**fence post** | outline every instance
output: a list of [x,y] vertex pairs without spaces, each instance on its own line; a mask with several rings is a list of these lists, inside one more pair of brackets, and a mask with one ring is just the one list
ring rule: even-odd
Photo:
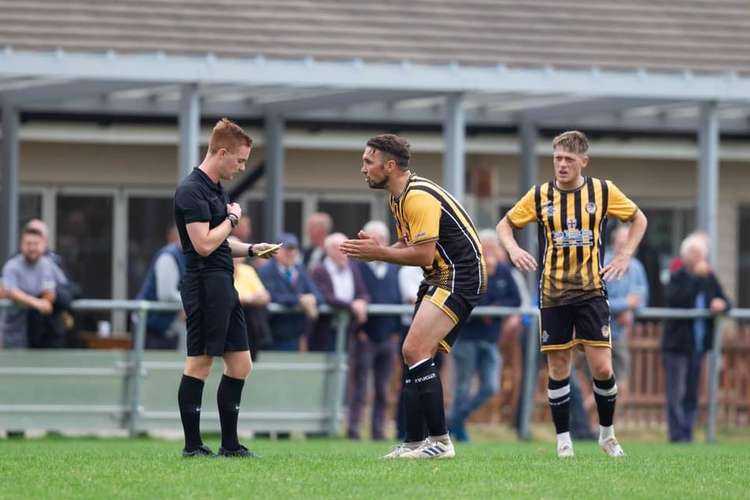
[[129,415],[128,416],[128,433],[131,438],[136,436],[137,430],[137,422],[141,407],[140,402],[140,394],[142,371],[143,354],[145,341],[148,311],[146,302],[141,301],[139,305],[137,326],[136,327],[133,342],[132,356],[130,366],[131,387]]
[[332,384],[332,390],[330,391],[328,436],[334,436],[338,434],[341,421],[342,410],[341,409],[344,396],[347,367],[346,337],[349,324],[349,313],[341,312],[336,314],[335,320],[336,326],[336,337],[334,359],[334,366]]
[[534,405],[534,393],[536,388],[537,368],[537,345],[539,322],[537,317],[533,316],[529,326],[526,340],[524,356],[524,372],[522,386],[522,394],[519,411],[519,437],[523,440],[529,440],[531,437],[530,428]]
[[719,380],[722,362],[721,351],[721,333],[723,322],[723,316],[719,315],[713,320],[714,334],[714,340],[712,349],[709,358],[708,391],[708,416],[705,439],[707,443],[713,443],[716,439],[718,404]]

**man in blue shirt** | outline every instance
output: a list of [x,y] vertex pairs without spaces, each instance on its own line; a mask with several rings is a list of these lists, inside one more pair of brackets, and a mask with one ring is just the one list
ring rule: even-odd
[[[449,423],[449,430],[458,441],[468,441],[469,437],[465,427],[465,422],[472,412],[479,408],[499,391],[500,383],[501,359],[497,344],[499,339],[502,320],[497,317],[483,317],[473,316],[463,327],[460,338],[452,350],[455,366],[455,388],[452,414]],[[494,230],[483,230],[479,234],[488,274],[488,285],[487,292],[479,301],[479,306],[489,305],[518,307],[521,303],[520,293],[512,274],[512,269],[508,264],[500,262],[499,255],[502,250]],[[479,386],[475,394],[470,394],[471,381],[476,373],[479,378]]]
[[[632,257],[626,270],[621,280],[606,280],[608,297],[612,319],[611,324],[612,352],[614,371],[618,380],[618,397],[622,403],[627,398],[630,360],[628,338],[632,329],[635,311],[639,308],[647,306],[649,298],[649,292],[648,281],[644,266],[637,258]],[[628,236],[628,225],[619,225],[611,234],[612,249],[606,252],[605,265],[609,264],[615,255],[619,254],[626,245]]]

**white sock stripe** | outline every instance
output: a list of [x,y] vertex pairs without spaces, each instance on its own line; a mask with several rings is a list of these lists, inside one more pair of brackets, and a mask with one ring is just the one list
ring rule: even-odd
[[617,394],[617,385],[615,384],[612,388],[608,389],[603,389],[596,386],[596,384],[593,384],[593,392],[601,396],[612,396]]
[[568,395],[570,392],[570,386],[569,384],[557,389],[548,389],[548,395],[549,399],[557,399],[564,396]]
[[411,366],[409,366],[409,370],[412,370],[422,364],[431,359],[433,358],[426,358],[424,359],[419,361],[413,365]]

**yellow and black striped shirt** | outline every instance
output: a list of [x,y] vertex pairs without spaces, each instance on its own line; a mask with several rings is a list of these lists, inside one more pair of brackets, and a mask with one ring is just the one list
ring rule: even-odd
[[532,187],[507,214],[507,220],[518,229],[536,220],[539,233],[539,255],[542,269],[539,285],[540,307],[551,307],[579,302],[597,296],[606,296],[606,286],[600,275],[604,260],[603,232],[608,216],[624,221],[631,220],[639,208],[619,190],[611,181],[585,177],[582,186],[574,190],[566,191],[556,188],[553,181]]
[[391,196],[389,202],[391,211],[396,221],[398,239],[411,246],[431,241],[436,241],[436,252],[431,266],[423,267],[425,282],[445,289],[451,292],[458,292],[466,294],[480,294],[485,292],[487,280],[485,264],[481,246],[475,226],[464,209],[450,194],[437,184],[427,179],[412,174],[403,192],[398,196]]

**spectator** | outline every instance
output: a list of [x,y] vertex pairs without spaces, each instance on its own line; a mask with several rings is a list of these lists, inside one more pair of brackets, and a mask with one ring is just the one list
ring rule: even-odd
[[306,229],[310,246],[303,251],[303,262],[308,272],[312,272],[322,261],[326,254],[324,246],[326,237],[332,232],[333,223],[330,215],[323,212],[316,212],[309,217],[306,224]]
[[[636,257],[632,257],[623,277],[619,280],[606,281],[610,309],[613,319],[611,326],[612,352],[614,372],[618,380],[618,399],[622,408],[627,399],[629,387],[628,382],[630,369],[630,353],[628,343],[634,320],[634,312],[638,309],[647,305],[649,300],[649,285],[644,266]],[[621,252],[627,243],[628,229],[627,225],[620,225],[611,233],[612,251],[606,252],[605,265],[609,263],[615,255]]]
[[[713,347],[713,320],[709,319],[673,319],[666,321],[662,343],[663,358],[665,373],[669,438],[670,442],[691,442],[698,403],[699,383],[704,353]],[[713,316],[728,311],[729,305],[721,286],[708,261],[708,249],[707,240],[698,234],[692,234],[683,241],[680,248],[682,267],[672,274],[667,289],[667,307],[689,309],[709,309]]]
[[2,278],[6,296],[18,306],[6,311],[3,335],[3,346],[7,349],[21,349],[31,347],[34,343],[31,337],[43,332],[29,332],[29,318],[32,312],[37,316],[52,316],[55,297],[55,275],[54,264],[50,258],[44,255],[44,237],[38,229],[25,228],[21,236],[20,253],[8,260],[3,267]]
[[[481,317],[473,316],[465,325],[458,340],[453,349],[453,356],[455,364],[455,388],[452,414],[450,419],[449,430],[458,441],[468,441],[469,437],[465,427],[465,422],[472,412],[479,408],[499,391],[500,383],[501,358],[498,349],[498,343],[502,320],[496,317]],[[478,305],[483,306],[491,305],[517,307],[521,305],[521,298],[509,265],[499,261],[501,249],[496,233],[492,230],[486,230],[479,233],[488,274],[488,284],[487,293],[481,297]],[[479,386],[475,393],[470,395],[471,382],[475,374],[479,375]]]
[[308,275],[304,267],[298,263],[299,251],[299,245],[297,237],[290,233],[283,233],[278,241],[282,246],[269,262],[260,269],[259,274],[262,282],[270,294],[272,302],[289,307],[301,306],[302,312],[288,313],[272,315],[270,321],[272,336],[272,349],[283,351],[297,351],[302,348],[301,341],[309,327],[308,322],[315,321],[318,317],[317,305],[323,301],[320,293]]
[[[166,232],[167,244],[157,251],[150,265],[140,289],[136,296],[136,300],[168,302],[176,302],[181,304],[180,283],[185,271],[185,259],[180,242],[179,234],[175,225],[171,225]],[[152,311],[147,314],[145,349],[177,349],[181,333],[185,331],[185,313],[181,310],[160,312]]]
[[[349,408],[348,437],[352,439],[360,439],[360,419],[368,389],[368,374],[372,369],[374,388],[374,396],[371,420],[371,439],[376,440],[385,439],[385,419],[388,391],[398,347],[398,340],[401,328],[399,316],[370,316],[355,337],[351,345],[350,355],[352,374],[352,391]],[[357,265],[361,273],[371,304],[401,304],[401,295],[399,289],[399,266],[383,262],[368,262],[358,261]],[[370,221],[364,227],[364,231],[374,238],[382,245],[388,245],[390,240],[387,226],[382,221]]]
[[[351,312],[350,333],[356,332],[367,319],[367,303],[369,299],[360,271],[339,248],[340,244],[348,238],[343,233],[334,233],[326,237],[324,244],[326,255],[321,264],[314,268],[311,275],[313,282],[320,292],[325,303],[337,310],[345,310]],[[310,333],[308,345],[310,351],[325,352],[331,352],[335,350],[336,335],[332,323],[332,315],[325,315],[318,320]]]
[[271,343],[271,337],[267,307],[272,298],[261,281],[254,267],[246,263],[245,257],[238,257],[233,259],[234,265],[234,283],[245,317],[247,328],[249,350],[253,361],[257,361],[258,351]]

